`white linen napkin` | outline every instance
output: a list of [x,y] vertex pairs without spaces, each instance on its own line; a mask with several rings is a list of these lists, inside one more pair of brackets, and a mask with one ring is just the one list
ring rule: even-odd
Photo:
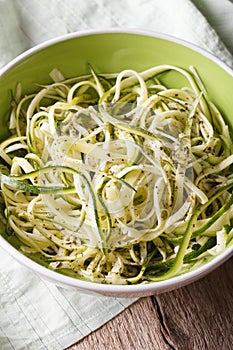
[[[168,34],[178,37],[196,44],[210,51],[230,65],[232,67],[232,57],[215,31],[209,24],[206,19],[189,0],[97,0],[50,0],[48,5],[48,0],[0,0],[0,67],[25,50],[37,44],[54,37],[79,30],[94,28],[108,28],[113,27],[136,28],[151,30]],[[232,28],[233,4],[228,0],[193,0],[197,5],[200,4],[201,8],[206,4],[205,11],[211,8],[212,19],[214,17],[214,8],[227,19],[229,28]],[[216,18],[212,21],[216,24]]]
[[[1,67],[26,49],[44,41],[59,35],[89,28],[103,28],[118,27],[146,29],[169,34],[179,37],[196,44],[212,52],[229,65],[233,66],[232,56],[206,19],[189,0],[60,0],[0,0],[0,67]],[[7,350],[42,349],[55,350],[64,349],[99,327],[130,305],[136,299],[121,299],[92,296],[58,287],[42,279],[19,264],[0,248],[0,350]],[[212,4],[226,4],[233,14],[233,4],[226,0],[215,0]]]

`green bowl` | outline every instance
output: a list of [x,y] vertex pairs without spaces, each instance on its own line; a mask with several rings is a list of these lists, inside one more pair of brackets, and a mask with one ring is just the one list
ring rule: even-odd
[[[7,123],[9,115],[12,93],[15,89],[16,83],[21,81],[23,88],[23,93],[26,94],[37,90],[37,84],[42,84],[50,82],[49,74],[53,68],[59,69],[66,78],[89,73],[88,62],[95,68],[96,72],[113,73],[126,69],[133,69],[141,71],[156,65],[164,64],[175,65],[184,68],[194,66],[203,80],[209,96],[220,110],[228,124],[233,128],[233,100],[232,96],[233,86],[233,71],[213,55],[189,43],[164,35],[149,32],[126,30],[106,30],[104,31],[89,31],[74,33],[48,41],[31,49],[19,56],[3,68],[0,72],[0,140],[6,138],[8,134]],[[196,270],[168,280],[144,285],[118,286],[97,284],[83,281],[57,273],[46,268],[24,256],[4,238],[4,224],[0,225],[0,245],[9,253],[19,261],[42,276],[60,285],[74,287],[79,290],[83,290],[108,295],[122,297],[138,297],[168,291],[192,282],[208,273],[218,266],[231,256],[233,252],[233,246],[229,247],[220,255]],[[182,79],[172,74],[168,74],[165,82],[169,87],[182,86]]]

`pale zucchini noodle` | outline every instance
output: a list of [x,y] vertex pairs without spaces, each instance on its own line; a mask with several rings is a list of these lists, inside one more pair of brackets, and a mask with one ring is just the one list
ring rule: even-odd
[[[5,235],[25,254],[48,267],[69,275],[99,283],[120,284],[148,283],[166,279],[196,268],[224,250],[233,240],[232,218],[233,210],[232,140],[226,123],[219,110],[209,99],[202,82],[195,69],[190,66],[190,71],[170,65],[160,65],[139,73],[129,68],[117,74],[96,74],[90,65],[91,74],[67,79],[56,68],[51,74],[53,83],[40,87],[38,92],[26,96],[22,95],[23,87],[18,83],[9,122],[10,137],[0,144],[0,173],[2,200],[7,229]],[[182,87],[167,87],[162,78],[171,71],[186,78],[186,84]]]

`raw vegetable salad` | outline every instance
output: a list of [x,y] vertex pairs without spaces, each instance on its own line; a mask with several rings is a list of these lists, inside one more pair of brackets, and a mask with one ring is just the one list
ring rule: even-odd
[[[0,144],[0,171],[1,191],[8,238],[17,237],[20,250],[29,257],[42,261],[51,269],[99,283],[120,284],[133,284],[164,280],[198,267],[208,259],[222,252],[233,240],[232,218],[233,208],[232,140],[227,126],[217,107],[211,102],[196,70],[191,66],[189,71],[174,66],[162,65],[140,72],[128,69],[116,74],[96,74],[90,65],[90,75],[66,79],[56,68],[50,73],[54,83],[39,87],[38,91],[29,95],[22,95],[22,85],[18,84],[13,98],[9,126],[10,136]],[[162,78],[171,71],[185,78],[186,84],[182,87],[167,87]]]

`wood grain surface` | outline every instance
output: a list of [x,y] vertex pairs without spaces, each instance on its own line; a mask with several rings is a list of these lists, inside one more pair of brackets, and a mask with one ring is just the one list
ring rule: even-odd
[[190,285],[177,290],[156,296],[141,298],[113,319],[96,331],[92,333],[76,344],[68,348],[68,350],[163,350],[233,350],[233,258],[203,279]]

